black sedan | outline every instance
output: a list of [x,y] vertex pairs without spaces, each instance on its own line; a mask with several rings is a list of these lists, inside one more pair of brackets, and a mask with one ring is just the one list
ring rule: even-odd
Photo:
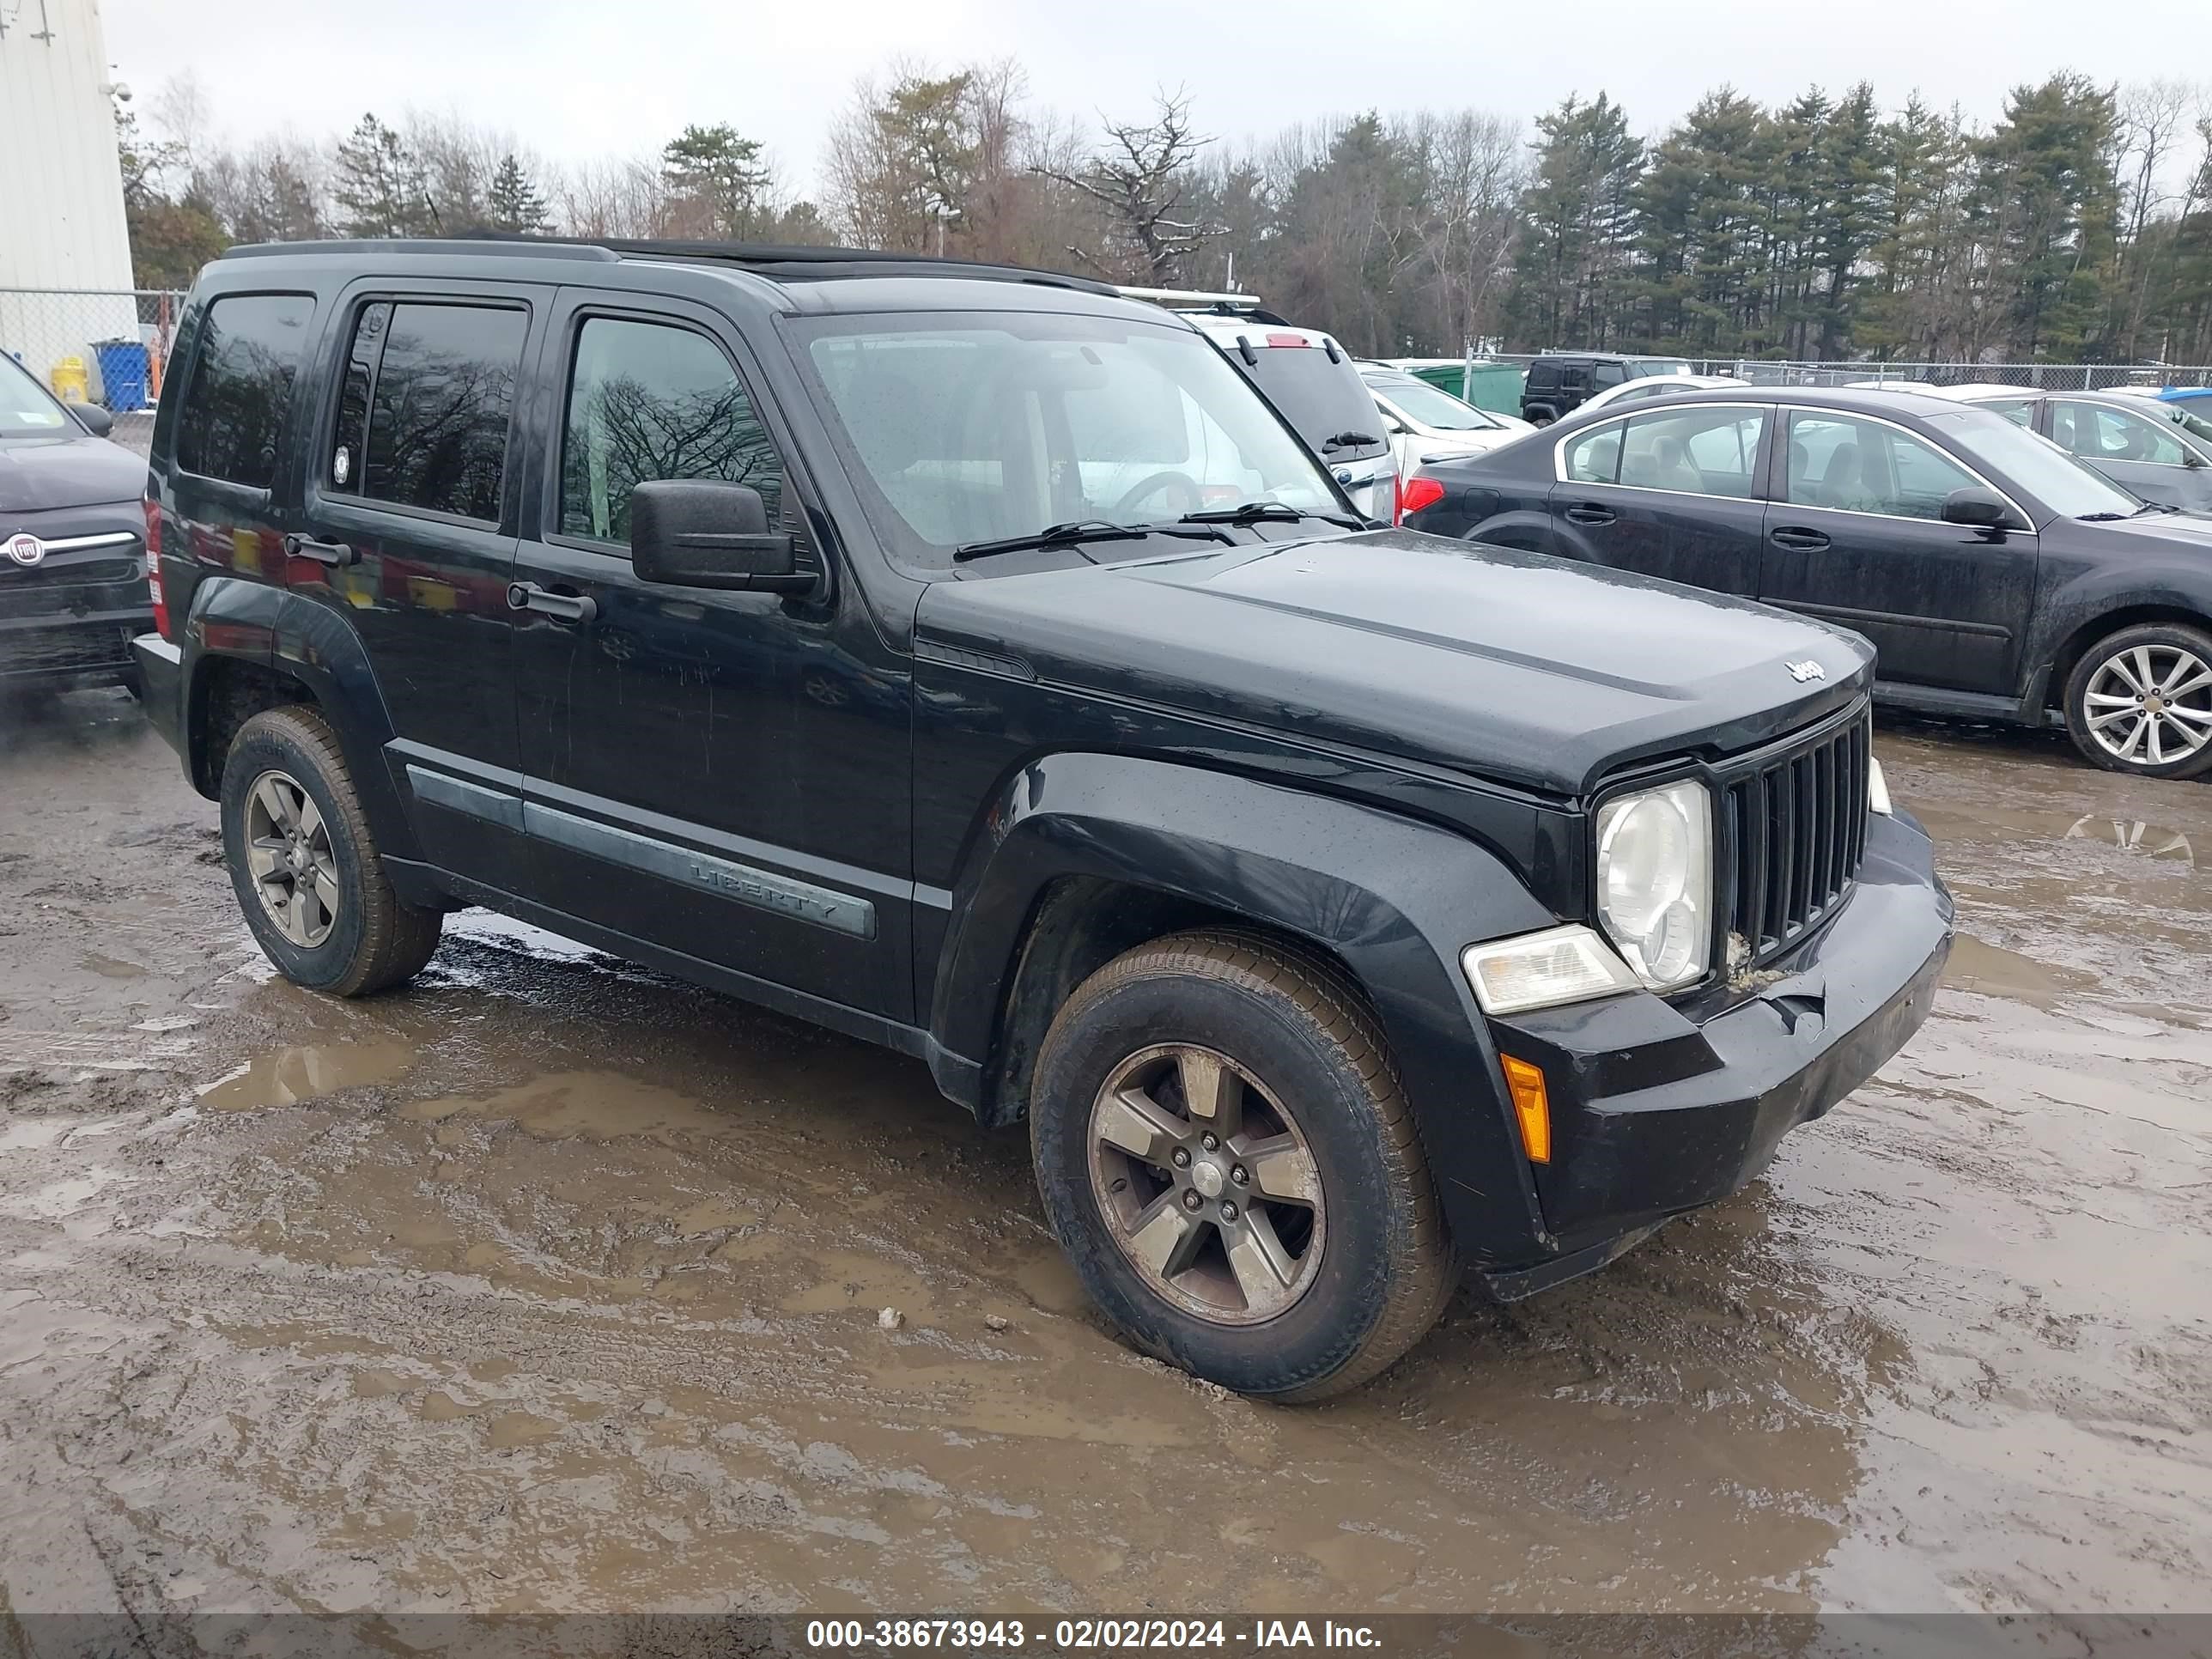
[[2083,756],[2106,769],[2154,776],[2191,776],[2212,767],[2212,520],[2144,502],[2044,439],[1991,411],[1920,393],[1841,388],[1696,392],[1573,418],[1481,456],[1431,464],[1409,489],[1408,526],[1430,532],[1564,556],[1761,600],[1863,634],[1879,651],[1877,696],[1899,707],[2032,725],[2063,720]]
[[144,560],[146,465],[143,459],[95,434],[109,429],[110,416],[95,406],[63,405],[5,350],[0,350],[0,692],[27,685],[137,684],[130,639],[153,628],[154,616]]

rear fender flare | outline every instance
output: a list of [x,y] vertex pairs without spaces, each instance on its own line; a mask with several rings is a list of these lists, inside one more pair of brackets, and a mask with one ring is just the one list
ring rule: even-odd
[[247,661],[295,681],[307,690],[335,732],[380,847],[387,856],[410,859],[419,856],[407,814],[386,764],[385,746],[395,734],[362,640],[344,617],[331,608],[287,591],[237,577],[211,576],[197,584],[185,629],[185,692],[189,764],[194,779],[215,777],[222,758],[205,752],[204,688],[211,665],[223,658]]
[[1003,1013],[1031,921],[1049,886],[1068,876],[1088,877],[1188,901],[1304,939],[1338,956],[1370,998],[1391,1046],[1455,1241],[1472,1259],[1525,1259],[1547,1240],[1493,1047],[1457,961],[1466,944],[1554,925],[1553,918],[1497,856],[1456,833],[1364,805],[1167,762],[1122,756],[1071,752],[1037,759],[1016,772],[988,809],[959,873],[933,1000],[932,1039],[951,1055],[981,1056],[984,1076],[994,1076]]

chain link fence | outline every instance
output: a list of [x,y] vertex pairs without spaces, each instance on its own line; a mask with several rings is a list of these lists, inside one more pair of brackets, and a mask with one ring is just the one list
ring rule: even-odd
[[151,434],[152,413],[165,378],[184,295],[183,290],[46,289],[0,287],[0,349],[64,401],[98,403],[115,416],[114,439],[143,452]]

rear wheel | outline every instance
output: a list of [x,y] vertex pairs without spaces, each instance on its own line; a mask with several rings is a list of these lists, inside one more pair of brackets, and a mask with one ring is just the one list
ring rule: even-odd
[[1087,1290],[1133,1346],[1242,1393],[1291,1401],[1322,1399],[1360,1385],[1395,1361],[1430,1328],[1456,1282],[1434,1194],[1382,1037],[1354,991],[1328,963],[1266,940],[1229,933],[1194,933],[1148,943],[1108,963],[1070,996],[1044,1039],[1030,1109],[1033,1151],[1046,1212]]
[[2064,711],[2070,736],[2078,750],[2093,763],[2109,769],[2156,777],[2192,777],[2212,768],[2212,635],[2184,624],[2151,623],[2121,629],[2093,646],[2075,666],[2064,691]]
[[404,905],[386,878],[370,829],[335,735],[322,717],[309,708],[291,706],[256,714],[240,728],[226,761],[220,798],[226,857],[245,919],[269,958],[287,978],[307,988],[349,997],[372,994],[410,979],[428,961],[439,941],[443,916]]

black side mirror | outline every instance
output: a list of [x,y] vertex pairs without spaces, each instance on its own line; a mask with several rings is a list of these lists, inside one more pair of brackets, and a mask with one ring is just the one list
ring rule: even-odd
[[2203,469],[2212,465],[2203,454],[2194,450],[2185,449],[2185,465],[2191,469]]
[[790,533],[771,532],[761,493],[749,486],[714,480],[663,480],[640,483],[629,495],[631,554],[634,571],[644,582],[725,590],[807,593],[817,585],[816,574],[798,569],[795,539]]
[[111,412],[101,405],[88,403],[72,403],[65,405],[81,426],[94,437],[107,438],[112,431],[113,417]]
[[1988,528],[2005,527],[2010,517],[2010,510],[2005,501],[1993,491],[1978,487],[1964,487],[1950,492],[1945,501],[1940,515],[1944,522]]

